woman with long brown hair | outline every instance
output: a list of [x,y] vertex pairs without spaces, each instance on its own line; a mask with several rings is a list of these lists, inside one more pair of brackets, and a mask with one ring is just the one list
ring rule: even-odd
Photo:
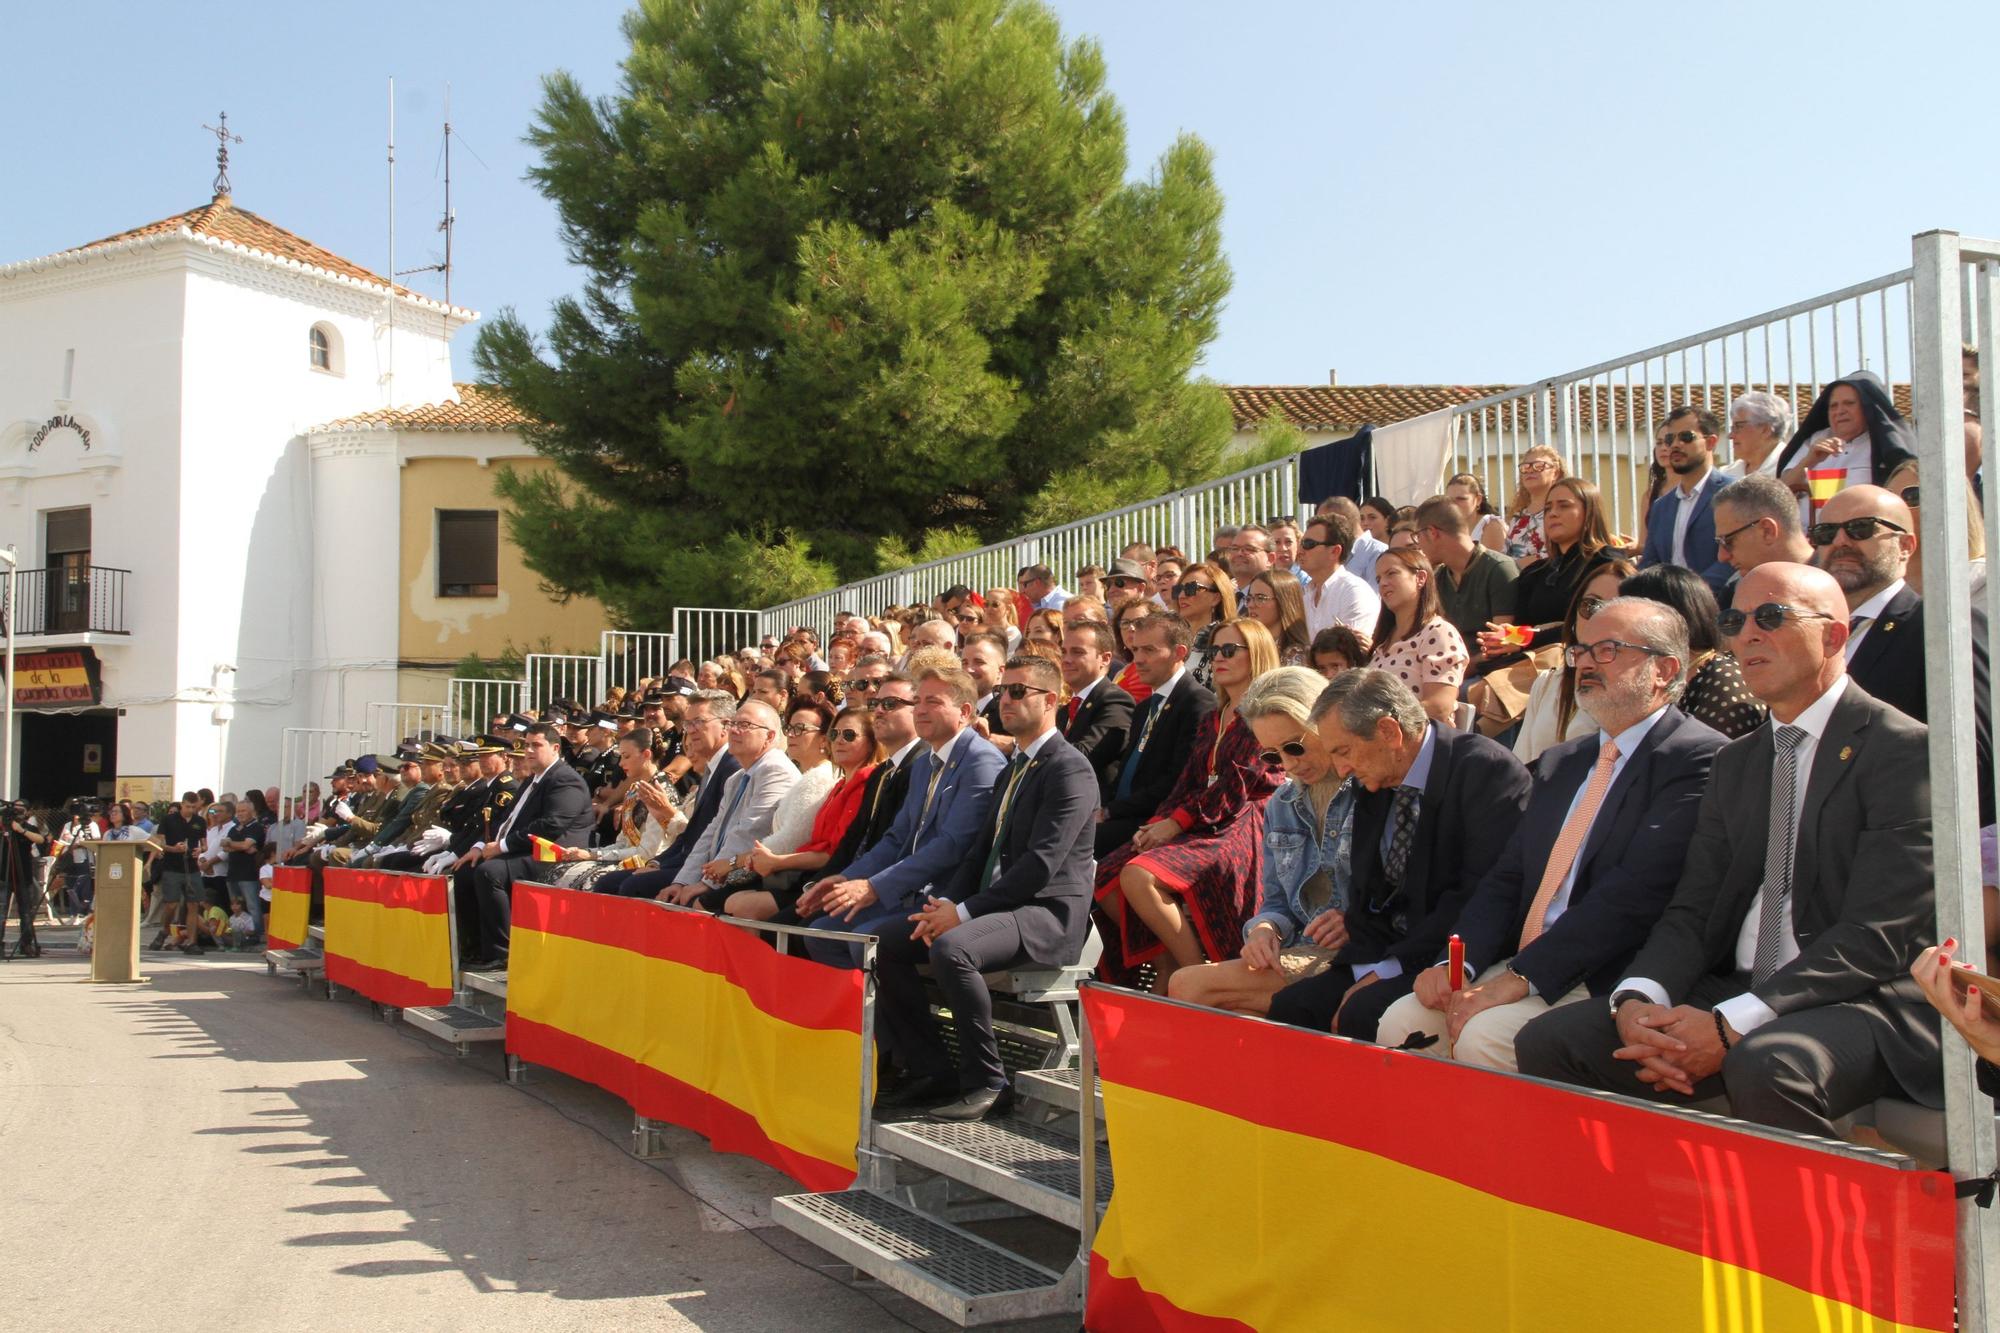
[[1470,656],[1459,632],[1443,615],[1431,561],[1414,547],[1386,550],[1377,561],[1376,575],[1382,606],[1373,637],[1374,648],[1368,665],[1392,672],[1416,693],[1429,717],[1448,724],[1453,721]]
[[1311,642],[1303,596],[1298,579],[1288,570],[1276,568],[1259,573],[1250,583],[1245,598],[1245,615],[1260,622],[1270,631],[1277,646],[1281,665],[1305,665],[1309,658]]

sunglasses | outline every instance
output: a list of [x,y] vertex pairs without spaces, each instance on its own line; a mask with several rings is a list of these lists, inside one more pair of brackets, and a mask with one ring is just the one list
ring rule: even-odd
[[1022,683],[1009,683],[998,686],[996,692],[1015,702],[1020,702],[1031,694],[1044,695],[1053,695],[1055,691],[1032,686]]
[[961,623],[972,623],[982,619],[980,611],[963,609],[954,613],[954,618]]
[[1717,540],[1718,547],[1725,551],[1731,551],[1734,538],[1757,526],[1762,520],[1752,520],[1752,521],[1726,533],[1718,535]]
[[1306,755],[1308,749],[1301,741],[1285,742],[1275,749],[1261,750],[1259,757],[1269,767],[1280,766],[1284,757],[1300,758]]
[[1706,437],[1698,432],[1685,430],[1676,433],[1670,432],[1663,436],[1662,444],[1671,444],[1675,443],[1686,444],[1693,443]]
[[1914,484],[1902,489],[1899,493],[1901,499],[1910,507],[1914,509],[1920,507],[1920,487]]
[[1874,538],[1881,527],[1900,534],[1907,534],[1909,530],[1889,520],[1870,516],[1862,516],[1839,523],[1824,522],[1811,525],[1807,530],[1808,539],[1814,547],[1830,546],[1842,531],[1852,540],[1858,542]]
[[1822,613],[1807,611],[1780,603],[1765,603],[1749,613],[1733,608],[1722,611],[1717,618],[1721,636],[1732,639],[1742,632],[1747,622],[1754,620],[1758,627],[1768,632],[1776,632],[1784,623],[1786,618],[1832,620],[1831,616]]
[[1612,664],[1621,649],[1630,649],[1650,656],[1663,655],[1660,650],[1647,646],[1611,639],[1607,639],[1588,644],[1571,644],[1564,651],[1564,660],[1568,666],[1575,667],[1588,657],[1600,666]]
[[820,734],[821,728],[799,724],[789,724],[783,730],[786,737],[797,737],[812,734]]
[[915,707],[915,701],[911,700],[885,697],[869,701],[868,708],[874,712],[893,712],[905,708]]
[[842,742],[851,743],[864,739],[865,735],[862,731],[852,728],[842,728],[832,733],[833,738]]
[[866,693],[879,687],[883,682],[883,678],[858,678],[846,682],[845,688],[849,694],[855,694]]
[[1234,643],[1226,643],[1213,646],[1212,651],[1214,656],[1227,660],[1250,651],[1246,645]]
[[1334,545],[1334,543],[1308,537],[1300,539],[1299,545],[1301,550],[1317,549]]
[[1202,593],[1215,593],[1217,590],[1215,585],[1190,581],[1179,584],[1173,590],[1178,597],[1185,598],[1191,598]]

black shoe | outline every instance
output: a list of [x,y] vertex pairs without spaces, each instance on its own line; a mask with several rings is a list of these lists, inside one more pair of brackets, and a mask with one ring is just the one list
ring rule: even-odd
[[928,1109],[927,1114],[929,1118],[942,1121],[975,1121],[1010,1109],[1013,1099],[1011,1088],[981,1089],[966,1094],[955,1101]]
[[19,956],[35,958],[42,958],[42,949],[37,941],[26,941],[20,946]]
[[951,1074],[934,1074],[905,1078],[892,1091],[877,1099],[879,1104],[886,1107],[927,1107],[950,1101],[958,1091],[956,1076]]
[[166,945],[168,936],[164,930],[158,933],[148,945],[146,949],[155,951],[163,949]]
[[197,945],[190,941],[182,944],[178,946],[180,952],[192,956],[199,956],[202,951]]

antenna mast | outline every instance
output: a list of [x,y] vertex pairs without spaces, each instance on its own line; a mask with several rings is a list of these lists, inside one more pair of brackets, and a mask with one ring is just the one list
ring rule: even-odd
[[445,91],[445,111],[442,154],[444,193],[443,216],[436,229],[444,235],[444,249],[442,262],[420,266],[394,273],[394,277],[434,272],[443,274],[444,302],[448,307],[451,302],[451,288],[453,241],[456,217],[451,205],[451,148],[453,133],[449,110],[450,87],[447,83]]

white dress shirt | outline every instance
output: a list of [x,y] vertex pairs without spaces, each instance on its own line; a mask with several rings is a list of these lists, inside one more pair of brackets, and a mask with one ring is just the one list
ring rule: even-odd
[[1715,473],[1712,468],[1691,486],[1682,486],[1674,489],[1678,502],[1670,551],[1670,562],[1685,568],[1693,568],[1685,549],[1688,530],[1702,494],[1714,479]]
[[1872,629],[1888,605],[1906,586],[1904,579],[1898,578],[1852,611],[1850,615],[1850,626],[1856,621],[1865,619],[1865,623],[1851,633],[1843,648],[1845,658],[1851,662],[1861,642]]
[[1321,630],[1336,624],[1345,625],[1365,637],[1372,637],[1380,610],[1379,596],[1371,586],[1347,567],[1335,568],[1322,586],[1304,582],[1301,589],[1309,638],[1316,637]]
[[[1832,712],[1849,682],[1844,674],[1790,724],[1806,733],[1797,750],[1799,779],[1793,797],[1794,828],[1800,826],[1817,746],[1827,727]],[[1737,1033],[1746,1034],[1777,1017],[1775,1012],[1753,993],[1747,991],[1713,1006]],[[1761,886],[1754,896],[1741,927],[1735,951],[1736,969],[1747,974],[1755,970],[1764,892]],[[1620,982],[1613,992],[1630,989],[1647,995],[1662,1006],[1671,1003],[1663,987],[1649,978],[1633,977]],[[1776,952],[1780,969],[1798,957],[1800,952],[1790,920]],[[1795,913],[1797,884],[1786,909]],[[1774,729],[1781,724],[1774,716],[1768,724]],[[1755,854],[1764,855],[1761,846]]]

